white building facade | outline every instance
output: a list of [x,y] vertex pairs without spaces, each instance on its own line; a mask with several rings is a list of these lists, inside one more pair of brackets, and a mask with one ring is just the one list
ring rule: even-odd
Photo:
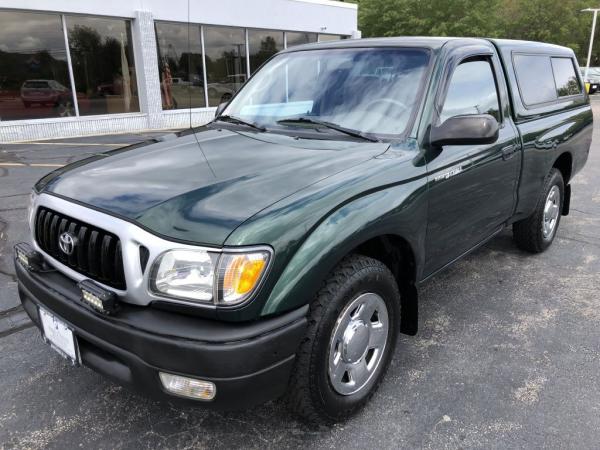
[[0,0],[0,143],[111,133],[179,128],[206,123],[212,118],[216,106],[229,98],[262,63],[279,50],[308,42],[358,37],[356,5],[332,0],[188,0],[59,0]]

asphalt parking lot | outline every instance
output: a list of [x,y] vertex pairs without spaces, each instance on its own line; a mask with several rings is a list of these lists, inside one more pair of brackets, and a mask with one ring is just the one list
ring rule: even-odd
[[562,220],[555,244],[544,254],[532,256],[515,249],[508,230],[428,283],[421,291],[420,330],[416,337],[402,336],[386,379],[366,409],[349,422],[315,432],[295,420],[278,401],[251,410],[227,413],[177,407],[148,400],[106,380],[87,368],[73,368],[44,344],[18,305],[11,246],[29,236],[25,219],[29,189],[38,178],[55,167],[91,154],[148,138],[148,134],[74,139],[56,142],[0,146],[0,448],[267,448],[578,448],[597,448],[600,441],[600,158],[600,102],[593,101],[597,122],[588,166],[574,179],[571,214]]

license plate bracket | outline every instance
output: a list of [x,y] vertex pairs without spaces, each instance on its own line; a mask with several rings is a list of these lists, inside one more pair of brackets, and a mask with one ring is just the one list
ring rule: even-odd
[[62,320],[53,314],[41,307],[38,308],[42,330],[42,336],[45,342],[47,343],[62,356],[74,365],[80,365],[80,357],[78,345],[76,337],[72,329]]

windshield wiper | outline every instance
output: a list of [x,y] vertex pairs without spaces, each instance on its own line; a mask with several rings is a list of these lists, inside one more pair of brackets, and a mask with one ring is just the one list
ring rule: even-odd
[[266,128],[259,125],[250,121],[247,121],[238,117],[233,116],[229,115],[222,115],[215,118],[215,121],[229,122],[232,123],[244,125],[253,128],[262,132],[266,132]]
[[368,141],[373,142],[379,142],[379,140],[373,137],[367,135],[361,131],[348,128],[342,126],[337,124],[307,117],[299,117],[295,118],[291,118],[278,120],[277,123],[284,125],[288,124],[292,125],[297,124],[309,124],[322,126],[342,133]]

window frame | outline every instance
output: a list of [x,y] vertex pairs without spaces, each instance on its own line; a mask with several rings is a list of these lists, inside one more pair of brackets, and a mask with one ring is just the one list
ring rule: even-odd
[[[578,70],[576,70],[575,62],[573,57],[569,55],[562,55],[557,53],[545,52],[541,52],[537,53],[533,52],[525,52],[513,51],[511,54],[511,62],[512,64],[520,100],[525,110],[529,111],[538,109],[543,107],[556,105],[567,102],[584,98],[585,94],[581,76]],[[555,89],[556,98],[550,101],[534,103],[527,103],[523,95],[523,91],[519,77],[519,75],[515,61],[515,56],[525,56],[546,57],[549,61],[552,73],[552,77]],[[558,94],[558,89],[556,85],[556,79],[552,62],[552,57],[567,59],[571,60],[580,89],[579,93],[561,97]]]
[[438,91],[434,105],[434,117],[432,121],[432,126],[437,126],[441,125],[440,119],[447,97],[452,78],[458,66],[471,60],[474,61],[482,60],[488,63],[493,76],[499,108],[499,118],[498,123],[500,128],[504,128],[506,115],[505,113],[506,105],[501,94],[499,83],[498,69],[494,61],[494,53],[490,50],[468,53],[455,58],[450,57],[449,64],[447,59],[444,64],[446,65],[442,84]]

